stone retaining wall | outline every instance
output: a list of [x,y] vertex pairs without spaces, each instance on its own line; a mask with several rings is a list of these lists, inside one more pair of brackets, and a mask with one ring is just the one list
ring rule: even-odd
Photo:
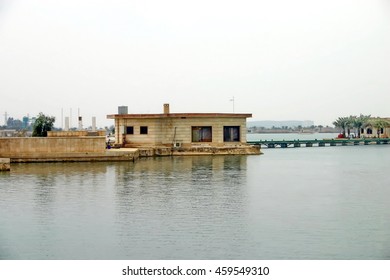
[[0,171],[9,171],[10,169],[10,159],[8,158],[0,158]]
[[34,161],[34,159],[40,159],[43,161],[50,159],[75,158],[80,159],[83,157],[97,156],[96,157],[104,156],[106,152],[105,145],[105,137],[72,137],[74,138],[66,137],[16,137],[14,138],[0,138],[0,158],[9,158],[13,161],[22,161],[25,159],[29,161]]

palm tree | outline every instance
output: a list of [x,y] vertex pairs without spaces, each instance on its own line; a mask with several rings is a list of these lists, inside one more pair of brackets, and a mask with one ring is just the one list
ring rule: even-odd
[[355,125],[355,120],[358,118],[355,116],[350,115],[349,117],[346,117],[347,120],[346,123],[347,134],[349,138],[351,134],[351,129],[354,129],[355,128],[354,123]]
[[379,139],[380,137],[380,135],[384,132],[382,132],[384,128],[389,127],[390,125],[390,124],[387,120],[381,119],[373,119],[372,121],[372,125],[377,131],[377,135]]
[[335,125],[335,127],[342,129],[343,138],[344,137],[346,137],[346,130],[348,126],[349,118],[347,117],[340,117],[335,121],[334,120],[333,125]]
[[370,119],[371,115],[366,115],[360,114],[360,116],[354,118],[353,123],[354,128],[356,128],[358,133],[358,138],[362,137],[361,136],[361,131],[368,123]]

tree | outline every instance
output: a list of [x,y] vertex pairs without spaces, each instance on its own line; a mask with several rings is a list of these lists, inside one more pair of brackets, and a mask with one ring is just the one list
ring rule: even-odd
[[56,118],[52,116],[48,116],[44,115],[41,111],[36,119],[33,125],[33,132],[32,136],[35,137],[47,137],[47,132],[52,130],[54,126],[55,119]]
[[349,118],[347,117],[339,117],[334,123],[333,121],[333,126],[334,124],[336,128],[338,128],[342,129],[343,138],[344,137],[346,137],[346,130],[348,126],[349,120]]
[[355,118],[353,121],[353,125],[357,130],[358,134],[358,138],[360,138],[361,134],[361,130],[365,127],[366,127],[370,119],[371,115],[366,115],[360,114],[360,116]]
[[355,127],[354,124],[357,117],[355,116],[350,115],[349,117],[346,117],[346,124],[347,134],[349,138],[351,134],[351,129],[353,129]]
[[373,120],[372,121],[372,125],[377,131],[377,135],[379,139],[381,137],[379,136],[383,133],[382,131],[383,129],[390,126],[390,123],[387,121],[383,119],[375,119]]

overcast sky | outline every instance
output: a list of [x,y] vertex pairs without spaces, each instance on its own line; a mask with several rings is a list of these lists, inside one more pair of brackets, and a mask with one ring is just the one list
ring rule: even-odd
[[390,117],[390,0],[329,0],[325,1],[303,0],[239,0],[235,1],[199,0],[129,0],[125,1],[73,0],[62,1],[44,0],[0,0],[0,125],[4,124],[4,112],[17,119],[27,115],[34,116],[41,112],[57,117],[56,126],[61,126],[61,109],[69,117],[71,108],[75,126],[78,107],[84,120],[84,126],[91,125],[91,117],[95,115],[100,126],[113,124],[113,120],[106,120],[106,115],[116,113],[119,105],[127,105],[130,113],[161,113],[163,103],[170,103],[171,112],[233,112],[233,95],[235,113],[253,113],[253,120],[312,120],[318,125],[330,125],[338,116],[365,114]]

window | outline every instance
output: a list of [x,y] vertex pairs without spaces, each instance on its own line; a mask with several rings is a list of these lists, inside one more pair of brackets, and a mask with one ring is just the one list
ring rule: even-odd
[[140,134],[148,134],[148,127],[146,126],[141,126],[140,129]]
[[238,126],[224,126],[224,132],[223,130],[224,136],[223,134],[224,139],[224,142],[239,142],[240,140],[240,127]]
[[126,129],[126,134],[134,134],[134,127],[132,126],[127,126]]
[[371,128],[367,128],[367,134],[369,134],[369,135],[373,133]]
[[192,127],[192,142],[212,142],[212,127],[210,126],[195,126],[197,127]]

